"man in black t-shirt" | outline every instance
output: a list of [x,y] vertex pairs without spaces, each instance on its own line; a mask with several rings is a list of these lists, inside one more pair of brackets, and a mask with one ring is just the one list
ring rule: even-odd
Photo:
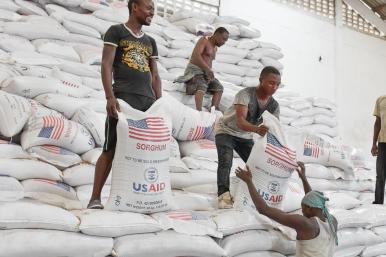
[[[158,54],[157,48],[155,40],[141,31],[142,25],[149,26],[154,15],[154,4],[152,0],[129,0],[128,5],[130,15],[128,22],[111,26],[104,35],[104,45],[102,57],[102,80],[107,102],[107,116],[105,128],[105,142],[103,147],[103,151],[96,164],[93,192],[88,207],[92,209],[102,209],[103,207],[100,200],[100,196],[102,188],[110,172],[117,139],[116,131],[117,119],[117,111],[120,110],[117,98],[122,99],[136,109],[145,111],[153,104],[156,99],[160,98],[162,93],[161,86],[161,81],[158,73],[156,61]],[[114,84],[111,83],[114,78]]]

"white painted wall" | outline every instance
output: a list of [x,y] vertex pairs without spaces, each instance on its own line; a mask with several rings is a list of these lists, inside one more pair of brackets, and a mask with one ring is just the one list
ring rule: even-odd
[[[386,42],[351,30],[343,27],[336,27],[331,20],[318,17],[300,9],[287,6],[271,0],[221,0],[220,15],[229,15],[241,17],[249,21],[253,27],[258,28],[262,33],[260,40],[274,43],[281,47],[285,56],[281,61],[284,65],[283,81],[291,90],[299,92],[303,96],[319,96],[334,100],[338,105],[338,115],[340,134],[344,142],[369,150],[371,146],[373,121],[372,112],[375,101],[378,95],[386,94]],[[319,56],[323,58],[319,63]]]

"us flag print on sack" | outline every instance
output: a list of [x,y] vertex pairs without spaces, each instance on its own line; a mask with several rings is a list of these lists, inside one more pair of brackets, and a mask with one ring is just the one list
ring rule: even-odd
[[295,168],[298,166],[296,160],[296,151],[294,151],[288,148],[281,145],[274,135],[268,132],[267,135],[267,143],[266,147],[265,152],[275,158],[278,159]]
[[62,134],[62,133],[64,129],[64,120],[61,118],[54,116],[44,116],[43,119],[43,127],[40,132],[39,131],[38,137],[40,137],[58,140]]
[[74,153],[63,148],[51,145],[44,145],[40,147],[42,148],[41,149],[47,152],[59,155],[74,155]]
[[191,129],[191,130],[188,136],[188,140],[194,141],[195,140],[206,138],[207,138],[211,135],[213,128],[213,126],[205,127],[201,126],[197,126],[196,128]]
[[129,138],[131,138],[143,141],[158,142],[165,142],[170,141],[170,131],[162,117],[149,117],[139,120],[127,119],[129,131]]
[[318,158],[321,150],[320,151],[320,147],[315,144],[307,139],[306,139],[304,143],[304,150],[303,154],[304,156],[308,156]]

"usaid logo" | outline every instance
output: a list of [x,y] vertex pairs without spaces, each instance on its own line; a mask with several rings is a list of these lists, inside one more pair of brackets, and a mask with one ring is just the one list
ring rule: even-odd
[[271,181],[268,185],[268,190],[271,194],[275,194],[279,193],[280,187],[280,186],[279,182],[275,181]]
[[152,183],[156,182],[158,179],[158,170],[153,167],[146,169],[144,173],[144,177],[147,182]]

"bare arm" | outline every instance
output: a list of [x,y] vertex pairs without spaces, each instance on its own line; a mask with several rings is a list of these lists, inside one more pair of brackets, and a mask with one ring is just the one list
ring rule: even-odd
[[112,88],[112,78],[113,64],[115,56],[116,51],[116,47],[108,44],[105,44],[103,48],[102,57],[102,68],[101,66],[102,74],[101,72],[103,86],[104,88],[105,94],[107,101],[106,109],[108,115],[117,118],[117,111],[120,111],[118,102],[115,97]]
[[149,60],[150,65],[150,69],[152,77],[152,87],[155,94],[156,99],[158,99],[162,96],[162,92],[161,81],[158,71],[157,64],[157,62],[155,58],[150,58],[150,62]]
[[298,173],[300,179],[301,179],[303,186],[305,194],[306,194],[311,191],[312,191],[312,189],[306,177],[305,172],[305,166],[303,162],[298,162],[298,166],[299,165],[296,170]]
[[267,127],[263,125],[257,126],[247,121],[246,119],[248,111],[248,107],[244,105],[239,104],[235,104],[236,116],[236,126],[245,131],[257,133],[262,136],[264,136],[268,130],[268,128]]
[[378,151],[377,143],[380,130],[381,130],[381,121],[380,117],[376,116],[376,119],[374,125],[373,139],[373,143],[371,151],[372,155],[375,156],[377,155]]
[[306,231],[313,230],[314,226],[312,222],[307,218],[301,215],[288,214],[276,208],[270,207],[266,203],[257,191],[252,181],[252,175],[248,167],[246,170],[239,168],[236,171],[236,175],[247,184],[250,195],[253,201],[257,211],[261,214],[266,216],[272,219],[281,224],[292,228],[296,230],[297,232],[302,231]]

